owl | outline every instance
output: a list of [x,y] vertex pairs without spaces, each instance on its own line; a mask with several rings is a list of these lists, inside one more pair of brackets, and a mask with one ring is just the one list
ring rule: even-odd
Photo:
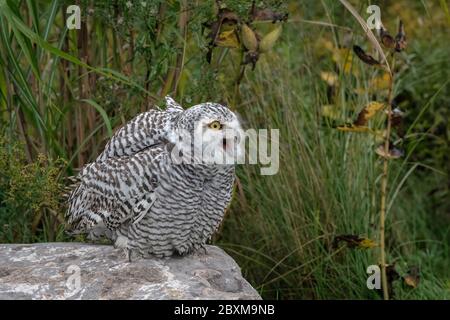
[[[185,110],[170,97],[166,97],[166,110],[154,109],[140,114],[117,131],[108,142],[103,151],[94,162],[88,164],[80,171],[75,186],[68,199],[67,221],[73,234],[83,233],[93,240],[103,236],[110,239],[117,248],[123,248],[130,260],[135,256],[167,257],[175,254],[184,255],[202,247],[218,228],[224,216],[224,211],[230,202],[235,178],[235,163],[216,161],[221,158],[235,158],[241,151],[238,143],[241,126],[238,117],[228,107],[215,103],[205,103],[193,106]],[[197,137],[201,137],[200,144],[196,142]]]

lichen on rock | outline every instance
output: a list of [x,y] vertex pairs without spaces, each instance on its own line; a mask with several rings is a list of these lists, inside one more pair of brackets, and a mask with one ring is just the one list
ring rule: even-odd
[[107,245],[97,245],[78,243],[44,243],[40,244],[0,244],[0,299],[170,299],[261,299],[255,289],[242,277],[240,269],[234,260],[218,247],[206,245],[206,253],[201,252],[182,257],[139,259],[129,263],[120,250]]

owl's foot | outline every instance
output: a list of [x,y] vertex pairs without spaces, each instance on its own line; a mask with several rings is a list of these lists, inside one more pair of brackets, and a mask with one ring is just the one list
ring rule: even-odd
[[135,257],[135,255],[133,255],[133,250],[129,248],[124,248],[126,259],[131,263]]
[[207,249],[205,244],[200,244],[198,248],[193,251],[198,254],[207,255],[208,253]]

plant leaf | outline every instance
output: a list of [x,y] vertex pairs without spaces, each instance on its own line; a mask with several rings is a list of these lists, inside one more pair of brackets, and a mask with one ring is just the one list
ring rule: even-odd
[[395,46],[395,50],[398,52],[400,52],[406,49],[407,45],[406,36],[403,23],[400,19],[398,34],[397,34],[395,39],[396,43]]
[[370,132],[370,128],[366,126],[356,126],[353,124],[348,124],[340,126],[339,127],[338,125],[337,130],[345,132]]
[[380,156],[387,159],[397,159],[403,156],[404,154],[405,153],[401,150],[397,148],[395,148],[390,142],[389,147],[389,151],[386,155],[384,143],[380,145],[376,148],[375,152]]
[[334,72],[332,72],[322,71],[320,74],[322,80],[324,80],[330,86],[335,86],[337,83],[339,78],[337,74]]
[[383,103],[372,101],[374,102],[370,102],[367,106],[363,108],[363,110],[359,113],[357,118],[353,124],[356,126],[366,126],[368,122],[368,120],[372,118],[379,111],[383,109],[385,105]]
[[345,243],[349,248],[370,249],[377,246],[377,245],[373,240],[366,238],[360,237],[357,235],[350,234],[347,234],[343,235],[339,235],[334,238],[333,243],[333,247],[336,249],[340,242],[345,242]]
[[253,4],[251,8],[251,16],[252,20],[269,21],[275,22],[284,20],[283,21],[287,20],[289,14],[285,13],[278,13],[271,10],[267,8],[263,9],[256,9],[256,8],[253,1]]
[[358,57],[358,58],[364,62],[369,65],[375,66],[376,65],[381,65],[379,64],[381,63],[371,56],[365,53],[365,51],[360,47],[356,45],[354,45],[353,48],[353,50]]
[[234,29],[221,32],[216,39],[215,44],[220,47],[234,48],[238,48],[239,46],[239,41],[235,30]]
[[380,31],[380,35],[381,41],[384,46],[389,49],[394,49],[396,46],[396,40],[391,36],[387,30],[382,27],[381,27]]
[[413,288],[417,288],[419,284],[420,280],[420,275],[418,267],[411,267],[407,274],[403,277],[404,283],[408,286]]
[[366,238],[365,238],[361,240],[358,245],[358,248],[365,249],[370,249],[375,247],[379,245],[374,241],[370,239]]
[[373,78],[370,82],[370,88],[374,91],[378,91],[385,90],[389,89],[389,88],[391,84],[391,78],[389,73],[386,72],[381,76]]
[[112,135],[112,127],[111,122],[105,110],[98,104],[94,101],[90,99],[82,99],[81,101],[85,102],[94,107],[99,113],[103,119],[104,122],[107,130],[108,135],[111,139]]
[[386,57],[381,46],[367,24],[367,23],[350,3],[346,0],[339,0],[350,12],[360,24],[365,32],[368,38],[372,43],[382,58],[382,62],[386,64],[386,67],[389,73],[392,73]]

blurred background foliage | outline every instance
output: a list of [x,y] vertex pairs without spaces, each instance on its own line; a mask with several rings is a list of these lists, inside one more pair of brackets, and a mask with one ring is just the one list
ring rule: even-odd
[[[0,0],[0,242],[71,241],[64,233],[62,190],[66,184],[65,177],[75,174],[83,165],[95,159],[114,130],[135,115],[160,103],[165,94],[170,94],[186,107],[209,100],[227,103],[241,115],[247,128],[280,128],[280,172],[273,176],[260,176],[258,167],[246,165],[238,167],[238,183],[233,201],[220,231],[213,240],[237,260],[245,276],[265,298],[294,299],[365,299],[380,298],[379,292],[366,289],[366,266],[379,263],[377,248],[352,247],[334,244],[338,235],[360,236],[377,242],[381,162],[373,151],[377,137],[336,131],[335,126],[351,121],[368,102],[385,100],[387,86],[382,72],[367,68],[352,55],[351,47],[356,44],[371,52],[371,47],[358,23],[339,1],[254,1],[255,8],[280,14],[282,21],[252,21],[252,1],[221,1],[221,8],[229,10],[263,36],[282,24],[283,32],[273,49],[259,56],[255,69],[242,65],[244,54],[242,44],[237,48],[214,47],[208,64],[210,25],[219,18],[216,1],[201,0],[25,1]],[[362,17],[369,17],[365,10],[370,3],[380,5],[384,26],[394,34],[400,18],[405,25],[409,45],[397,65],[394,104],[405,112],[404,137],[397,142],[405,151],[405,156],[390,165],[387,231],[388,260],[400,278],[392,277],[391,288],[395,299],[442,299],[450,297],[450,228],[450,129],[449,54],[448,36],[450,17],[447,1],[352,1]],[[67,5],[80,4],[82,19],[81,30],[68,30],[65,25]],[[383,129],[383,120],[381,116],[370,123],[374,130]]]

